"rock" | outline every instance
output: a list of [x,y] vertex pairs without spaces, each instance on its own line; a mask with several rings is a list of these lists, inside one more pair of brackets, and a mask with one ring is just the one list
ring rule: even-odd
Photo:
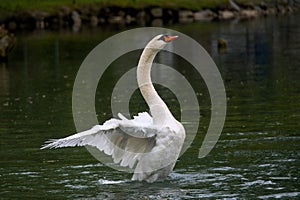
[[111,16],[110,18],[109,16],[108,22],[111,24],[124,24],[125,22],[124,18],[121,16]]
[[70,8],[66,6],[62,6],[59,11],[62,16],[66,16],[71,14],[72,11],[71,8]]
[[162,18],[163,16],[163,9],[158,7],[156,8],[152,8],[150,11],[151,15],[155,18]]
[[212,12],[213,11],[206,9],[208,10],[197,11],[199,12],[194,13],[194,20],[197,21],[209,21],[215,18],[216,16],[216,14]]
[[50,14],[46,12],[38,10],[37,10],[33,12],[33,15],[36,20],[36,28],[39,29],[44,29],[45,27],[45,21],[44,23],[45,17],[46,19],[49,15],[50,17]]
[[180,10],[178,14],[180,24],[181,23],[188,23],[193,22],[194,16],[193,12],[189,10]]
[[276,11],[277,12],[275,7],[271,7],[267,9],[267,13],[270,14],[274,15],[275,13],[276,15]]
[[72,29],[73,27],[73,31],[77,32],[80,28],[81,26],[81,21],[82,23],[79,13],[76,11],[72,11],[72,15],[71,16],[73,22]]
[[248,10],[242,10],[240,13],[241,18],[247,19],[254,18],[258,17],[259,16],[259,12],[256,10],[252,10],[246,9]]
[[99,22],[98,18],[96,17],[98,16],[91,16],[90,19],[90,25],[93,27],[97,27]]
[[1,38],[0,43],[0,57],[2,57],[3,58],[8,56],[8,54],[13,47],[15,43],[15,38],[13,34],[8,34],[10,35],[5,35],[5,36]]
[[192,18],[193,16],[193,12],[189,10],[180,10],[179,13],[179,18]]
[[151,22],[151,26],[156,27],[162,27],[163,25],[163,20],[161,19],[155,19]]
[[42,20],[51,15],[47,12],[42,11],[38,10],[35,11],[31,14],[38,20]]
[[223,38],[219,38],[218,41],[218,48],[227,48],[228,42]]
[[75,25],[79,25],[80,27],[81,23],[81,19],[79,13],[76,11],[72,11],[72,13],[71,17],[73,21],[73,22]]
[[145,26],[146,22],[146,12],[143,10],[141,10],[137,12],[136,16],[136,20],[137,24],[142,25],[140,26]]
[[286,14],[286,10],[284,6],[280,5],[279,4],[277,8],[278,12],[278,13],[282,14]]
[[7,61],[7,58],[10,51],[11,51],[15,44],[16,40],[15,36],[13,34],[9,34],[7,30],[5,29],[3,25],[1,26],[0,27],[0,62]]
[[0,29],[0,38],[2,38],[8,34],[8,30],[5,29],[3,24],[2,26],[1,24]]
[[291,6],[287,6],[286,10],[288,13],[292,13],[294,11],[292,7]]
[[234,18],[235,16],[234,12],[226,10],[222,11],[219,11],[219,19],[224,20],[228,20]]
[[136,19],[130,15],[129,14],[125,16],[125,21],[128,25],[129,24],[133,22],[137,20]]
[[50,22],[48,22],[51,26],[51,28],[57,29],[61,28],[68,27],[72,26],[73,22],[72,16],[72,12],[71,8],[67,7],[68,6],[64,6],[60,8],[54,16],[52,16],[48,19],[46,20]]
[[120,16],[124,18],[126,14],[125,11],[120,10],[119,12],[118,10],[117,16]]

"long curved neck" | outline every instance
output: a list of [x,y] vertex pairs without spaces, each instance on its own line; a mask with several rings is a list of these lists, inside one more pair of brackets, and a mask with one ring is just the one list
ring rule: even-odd
[[152,48],[148,48],[146,47],[143,52],[140,58],[137,69],[137,79],[138,85],[142,95],[147,103],[149,107],[154,120],[160,120],[168,118],[166,117],[172,115],[166,105],[160,97],[156,91],[152,83],[151,78],[151,67],[154,59],[159,50],[157,49]]

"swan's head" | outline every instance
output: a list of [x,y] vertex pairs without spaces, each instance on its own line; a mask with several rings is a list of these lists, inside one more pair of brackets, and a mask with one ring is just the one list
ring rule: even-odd
[[161,34],[159,35],[154,37],[148,44],[146,48],[151,48],[159,50],[163,49],[166,45],[178,37],[179,36],[174,36]]

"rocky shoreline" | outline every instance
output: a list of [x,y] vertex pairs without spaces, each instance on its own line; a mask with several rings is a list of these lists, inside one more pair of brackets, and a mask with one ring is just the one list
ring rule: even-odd
[[56,30],[68,28],[71,28],[75,31],[80,30],[81,26],[86,26],[95,27],[115,24],[125,26],[129,25],[148,26],[160,26],[177,23],[189,23],[197,21],[229,20],[236,19],[243,20],[272,15],[282,15],[292,13],[300,10],[300,0],[274,1],[277,3],[266,3],[262,2],[258,4],[249,3],[245,4],[237,3],[232,0],[229,0],[228,3],[213,8],[198,10],[176,9],[156,7],[147,7],[142,9],[130,8],[125,8],[113,6],[104,7],[92,5],[87,5],[70,7],[66,6],[61,7],[58,11],[51,13],[39,10],[17,12],[4,19],[0,20],[0,24],[4,24],[5,28],[10,31],[23,30],[32,30],[41,29]]

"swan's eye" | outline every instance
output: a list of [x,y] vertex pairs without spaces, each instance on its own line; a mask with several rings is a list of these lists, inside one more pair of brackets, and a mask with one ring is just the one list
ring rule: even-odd
[[165,42],[169,42],[177,38],[179,36],[174,36],[164,35],[160,38],[159,39],[159,40],[163,40]]

